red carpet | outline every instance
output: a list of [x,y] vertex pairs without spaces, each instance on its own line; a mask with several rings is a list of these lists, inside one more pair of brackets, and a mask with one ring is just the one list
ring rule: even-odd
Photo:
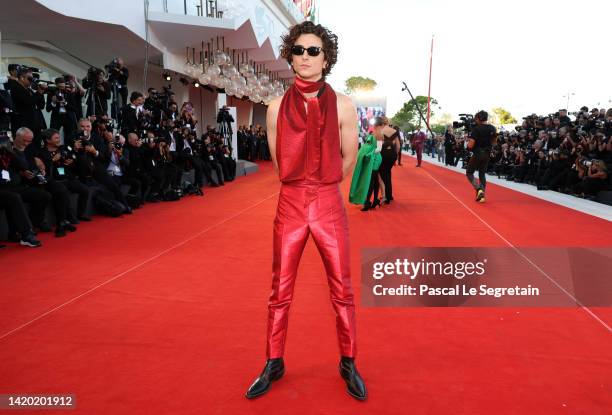
[[[207,189],[204,197],[189,197],[179,202],[148,205],[123,219],[97,218],[63,240],[43,235],[43,248],[35,250],[13,246],[0,250],[0,393],[76,394],[78,414],[407,414],[605,414],[612,409],[612,334],[605,325],[612,326],[612,309],[592,309],[604,325],[580,308],[547,309],[403,308],[375,309],[358,307],[358,366],[367,383],[370,398],[362,404],[349,397],[339,376],[335,324],[322,265],[314,244],[309,240],[301,263],[287,341],[286,374],[267,395],[251,402],[242,396],[264,364],[266,307],[271,281],[271,236],[279,184],[269,163],[263,163],[259,172],[219,188]],[[465,176],[425,163],[425,168],[415,169],[413,159],[406,157],[404,166],[393,168],[395,204],[363,214],[357,206],[349,205],[353,279],[359,299],[359,251],[362,246],[572,246],[611,246],[612,223],[494,185],[489,186],[486,205],[476,204]],[[342,186],[345,196],[350,183],[347,179]],[[18,413],[49,413],[45,411],[22,411]]]

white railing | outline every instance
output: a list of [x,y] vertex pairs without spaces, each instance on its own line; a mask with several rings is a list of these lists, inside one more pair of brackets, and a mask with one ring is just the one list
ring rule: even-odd
[[175,14],[179,14],[217,18],[223,18],[227,11],[225,1],[223,0],[149,0],[149,11],[160,12]]

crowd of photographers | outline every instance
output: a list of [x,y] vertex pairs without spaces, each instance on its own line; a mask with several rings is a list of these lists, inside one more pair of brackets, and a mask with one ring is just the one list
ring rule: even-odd
[[[200,137],[196,132],[197,119],[189,102],[179,105],[169,87],[160,92],[150,87],[146,97],[137,90],[128,95],[127,84],[129,73],[121,59],[115,59],[103,70],[91,68],[81,83],[73,76],[58,77],[52,82],[41,82],[35,68],[9,64],[9,76],[0,84],[0,210],[4,210],[8,219],[9,241],[32,247],[41,246],[36,232],[54,232],[58,238],[75,231],[78,223],[91,220],[87,213],[89,200],[93,202],[96,213],[117,217],[131,212],[145,203],[176,200],[187,194],[203,195],[204,177],[211,187],[221,186],[235,178],[236,162],[232,157],[228,137],[233,119],[225,107],[218,114],[216,127],[208,126]],[[52,206],[56,222],[54,229],[44,220],[47,205]],[[193,170],[193,183],[184,180],[183,172]],[[50,112],[50,125],[48,129],[42,111]],[[77,197],[76,207],[70,202],[73,194]],[[122,187],[129,188],[126,194]]]
[[[545,116],[531,115],[523,119],[522,125],[516,127],[516,131],[500,131],[496,145],[492,146],[488,172],[511,181],[536,185],[538,190],[553,190],[597,201],[597,193],[612,189],[610,174],[612,167],[612,110],[583,107],[579,111],[570,114],[564,109]],[[470,156],[465,146],[467,133],[465,129],[465,121],[462,117],[463,122],[455,123],[455,127],[461,127],[461,132],[449,126],[445,134],[427,140],[425,151],[446,164],[456,166],[460,161],[463,168]]]

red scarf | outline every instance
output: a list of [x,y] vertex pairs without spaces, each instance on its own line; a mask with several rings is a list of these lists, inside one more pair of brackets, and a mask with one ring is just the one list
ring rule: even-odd
[[[306,81],[296,77],[295,82],[286,92],[280,104],[277,125],[277,142],[276,154],[279,166],[280,180],[286,182],[308,179],[328,183],[338,182],[342,180],[342,157],[341,159],[336,95],[331,87],[323,81],[314,82]],[[319,91],[318,97],[306,98],[304,94],[311,93]]]

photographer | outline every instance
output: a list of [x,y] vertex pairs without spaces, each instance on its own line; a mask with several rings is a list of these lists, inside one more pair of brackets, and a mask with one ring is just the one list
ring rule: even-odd
[[129,72],[123,61],[121,57],[115,57],[109,64],[105,66],[108,74],[108,81],[114,94],[113,99],[119,103],[117,110],[126,106],[128,93],[127,84],[129,76]]
[[175,165],[167,139],[161,139],[158,143],[157,150],[154,154],[152,161],[155,171],[154,176],[160,179],[159,191],[160,193],[160,198],[167,201],[178,200],[179,196],[173,188],[177,174],[181,174],[180,169]]
[[[14,155],[12,146],[8,137],[3,135],[0,139],[0,209],[5,210],[8,221],[9,231],[9,240],[17,242],[24,246],[33,247],[37,247],[41,246],[41,242],[36,239],[24,203],[23,194],[30,198],[30,204],[34,199],[35,203],[32,208],[44,213],[44,207],[50,199],[49,195],[43,191],[39,192],[37,196],[20,183],[23,176],[34,178],[34,174],[25,168]],[[24,134],[25,130],[20,130],[20,135]]]
[[608,174],[606,164],[601,160],[581,160],[581,162],[577,164],[579,171],[579,176],[581,180],[572,188],[573,193],[581,197],[594,196],[600,191],[608,189]]
[[65,79],[63,77],[59,77],[54,80],[57,88],[54,91],[47,94],[46,110],[51,113],[51,128],[59,131],[63,126],[65,138],[71,137],[76,129],[77,120],[76,115],[76,111],[74,107],[74,98],[73,94],[69,93],[66,87]]
[[66,235],[66,231],[75,232],[77,228],[67,220],[70,214],[70,192],[67,186],[69,180],[72,188],[79,194],[79,198],[83,198],[80,204],[82,208],[86,204],[89,191],[86,187],[81,184],[76,184],[77,180],[72,180],[72,174],[68,173],[73,168],[74,160],[60,143],[60,139],[59,132],[54,129],[46,129],[41,132],[43,139],[44,147],[34,153],[35,159],[41,161],[44,166],[42,173],[46,181],[44,185],[45,190],[52,194],[56,221],[55,237],[62,237]]
[[[126,184],[130,186],[130,195],[136,195],[140,194],[141,185],[138,180],[126,176],[126,169],[129,164],[128,150],[126,152],[124,147],[126,139],[121,135],[113,136],[111,132],[107,131],[104,137],[106,139],[110,155],[109,163],[106,169],[107,174],[115,184],[114,189],[111,189],[117,198],[125,207],[124,213],[132,214],[132,209],[127,199],[121,191],[121,185]],[[136,207],[140,206],[141,202],[139,199]]]
[[[210,131],[202,137],[203,144],[202,153],[202,159],[204,163],[204,172],[209,183],[213,187],[217,187],[220,185],[224,185],[224,180],[221,167],[217,161],[217,152],[215,142],[217,141],[216,134]],[[217,176],[217,180],[214,180],[211,173],[214,168]]]
[[71,104],[74,109],[75,115],[77,121],[83,118],[82,100],[86,93],[86,91],[82,85],[78,82],[77,78],[73,75],[64,75],[66,86],[66,90],[71,94],[72,100]]
[[187,128],[194,133],[196,130],[196,126],[198,122],[197,118],[193,114],[193,105],[189,102],[187,102],[182,105],[180,120],[182,127]]
[[223,170],[223,174],[227,181],[232,181],[235,179],[237,162],[233,158],[229,147],[224,144],[221,148],[221,158],[220,158]]
[[217,132],[224,140],[223,144],[229,144],[227,139],[232,136],[233,132],[231,123],[235,121],[228,109],[227,105],[223,105],[223,106],[219,111],[217,115]]
[[83,81],[83,87],[88,90],[86,99],[87,105],[86,116],[95,115],[97,118],[108,114],[108,101],[111,96],[111,90],[110,85],[104,78],[104,70],[92,67],[88,71],[87,76]]
[[33,132],[36,146],[40,147],[40,133],[42,129],[47,127],[41,112],[45,105],[44,94],[47,89],[46,84],[39,82],[33,84],[34,78],[31,68],[19,67],[16,72],[17,78],[16,82],[10,82],[10,91],[13,103],[13,110],[11,124],[13,136],[19,128],[26,127]]
[[[0,138],[4,143],[5,163],[8,159],[8,167],[4,167],[10,173],[10,180],[7,187],[20,195],[22,200],[30,205],[30,209],[29,216],[34,230],[38,230],[42,232],[51,232],[51,229],[45,221],[45,211],[46,207],[51,200],[51,195],[38,185],[41,177],[33,158],[26,154],[26,149],[31,144],[33,137],[33,133],[24,126],[18,130],[14,141],[12,147],[6,143],[8,137]],[[14,238],[14,232],[9,232],[9,239],[19,240]]]
[[50,137],[45,137],[46,145],[39,153],[39,157],[45,165],[46,171],[50,173],[49,178],[56,182],[64,185],[69,192],[78,195],[76,215],[70,208],[67,211],[67,219],[72,225],[77,224],[81,221],[88,221],[92,220],[86,214],[91,191],[89,187],[84,184],[79,180],[77,162],[79,152],[84,151],[82,147],[81,141],[76,141],[77,149],[66,145],[60,145],[59,131],[52,129],[48,129]]
[[203,196],[201,189],[204,185],[203,177],[204,167],[204,163],[200,155],[201,155],[204,145],[201,139],[196,139],[193,132],[188,128],[184,127],[181,132],[181,139],[178,143],[177,152],[177,163],[183,170],[188,171],[194,168],[194,174],[196,193]]
[[124,183],[130,184],[132,186],[130,192],[138,197],[140,206],[142,205],[151,188],[151,179],[145,168],[147,160],[143,146],[143,141],[139,138],[137,134],[132,132],[128,134],[128,141],[125,147],[125,151],[127,152],[128,163],[125,169],[125,178]]
[[135,133],[137,134],[144,129],[145,117],[150,115],[150,113],[144,109],[144,102],[145,100],[143,94],[137,91],[133,91],[130,97],[130,104],[122,109],[121,115],[120,128],[123,135],[126,136],[130,133]]
[[[488,115],[487,111],[479,111],[474,118],[475,124],[468,133],[468,142],[467,147],[472,153],[467,165],[466,174],[468,180],[476,192],[476,201],[481,203],[485,202],[486,173],[492,146],[497,140],[497,135],[495,127],[487,123]],[[475,181],[474,172],[478,169],[479,177],[479,182]]]
[[157,137],[153,131],[147,131],[146,136],[142,141],[143,142],[139,149],[143,162],[143,170],[150,179],[150,188],[148,193],[145,197],[147,202],[158,202],[162,200],[161,189],[164,182],[171,181],[173,176],[166,179],[164,176],[164,167],[159,165],[161,154],[159,147],[166,144],[163,138]]
[[180,115],[178,110],[178,106],[177,104],[173,102],[169,102],[168,107],[164,109],[165,114],[165,118],[174,122],[179,123],[180,121]]

